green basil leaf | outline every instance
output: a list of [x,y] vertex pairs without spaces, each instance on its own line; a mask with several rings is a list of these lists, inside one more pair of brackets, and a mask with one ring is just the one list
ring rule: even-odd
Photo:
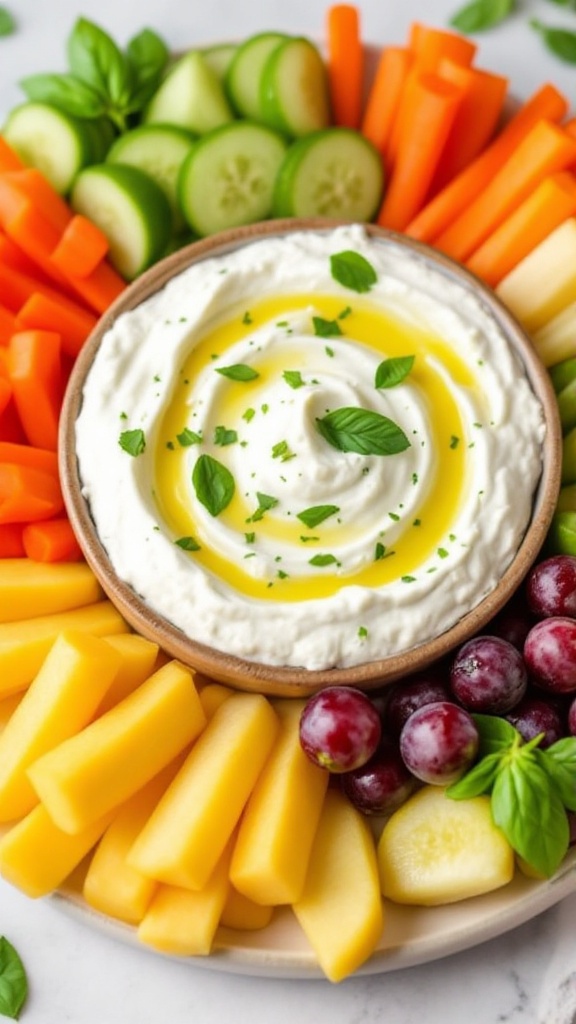
[[193,536],[183,536],[185,537],[178,538],[175,542],[175,544],[184,550],[189,551],[197,551],[201,549],[200,546]]
[[192,445],[202,443],[202,435],[185,427],[184,430],[176,436],[179,443],[182,447],[187,447]]
[[214,444],[221,446],[227,446],[238,441],[238,433],[233,429],[229,429],[222,425],[216,425],[214,433]]
[[138,429],[124,431],[120,434],[119,441],[120,447],[129,455],[136,457],[144,453],[146,446],[145,436],[143,430],[138,428]]
[[401,383],[411,371],[413,366],[415,357],[411,354],[410,356],[389,358],[381,362],[377,368],[375,376],[375,387],[378,389],[385,389],[394,387]]
[[108,100],[108,105],[122,109],[128,105],[132,84],[132,76],[131,69],[124,55],[109,34],[94,23],[81,16],[76,22],[68,38],[67,49],[70,71]]
[[304,386],[305,382],[300,371],[285,370],[282,375],[284,380],[291,388],[296,389]]
[[447,787],[446,794],[453,799],[466,799],[490,792],[502,761],[502,753],[493,753],[484,757],[478,762],[459,780]]
[[318,554],[314,556],[309,560],[309,564],[316,567],[324,567],[335,564],[339,564],[337,558],[333,554],[327,553],[325,554]]
[[535,750],[535,755],[541,767],[547,774],[550,780],[555,787],[565,807],[570,810],[576,811],[576,737],[566,737],[547,748]]
[[334,505],[320,505],[309,507],[295,516],[309,528],[313,528],[323,522],[328,518],[340,511],[339,507]]
[[546,877],[551,877],[558,868],[568,850],[569,842],[569,827],[566,812],[557,793],[536,761],[515,759],[503,764],[495,779],[491,799],[491,805],[494,822],[501,829],[515,851],[538,872]]
[[235,364],[225,367],[216,368],[216,372],[229,379],[236,381],[245,382],[253,380],[259,377],[259,373],[247,364]]
[[479,752],[480,758],[492,753],[500,753],[508,749],[514,744],[518,745],[521,741],[520,733],[506,720],[497,716],[478,714],[473,714],[473,718],[479,733]]
[[213,517],[217,516],[228,506],[235,492],[235,484],[233,476],[225,466],[209,455],[205,454],[199,457],[195,464],[192,475],[192,482],[198,499]]
[[27,997],[28,987],[26,973],[21,959],[15,948],[3,935],[0,939],[0,1014],[13,1019],[17,1019]]
[[331,273],[334,279],[344,286],[359,293],[368,292],[377,280],[377,275],[371,264],[360,254],[351,250],[346,250],[330,256]]
[[7,36],[13,34],[16,29],[16,23],[12,14],[8,8],[4,6],[0,6],[0,36]]
[[566,29],[546,26],[537,19],[530,19],[530,26],[538,32],[543,40],[546,47],[556,56],[563,61],[570,64],[576,64],[576,33]]
[[106,105],[101,95],[90,86],[74,75],[66,74],[39,73],[25,77],[19,83],[26,96],[32,101],[48,103],[67,113],[81,118],[94,119],[104,115],[106,111]]
[[275,507],[279,504],[279,499],[261,492],[256,492],[256,496],[258,500],[258,506],[254,513],[245,521],[250,522],[260,521],[266,512]]
[[400,427],[388,418],[374,411],[353,407],[344,407],[332,411],[322,418],[316,418],[317,431],[335,448],[344,452],[354,452],[364,455],[391,455],[399,453],[410,447],[410,442]]
[[337,320],[330,320],[317,316],[313,316],[314,334],[319,337],[325,337],[323,338],[342,336],[342,331]]
[[169,52],[166,45],[159,35],[149,29],[144,29],[130,40],[126,49],[126,57],[131,68],[132,88],[131,106],[136,110],[140,110],[147,104],[158,87],[169,59]]
[[450,24],[455,28],[464,33],[471,33],[480,32],[495,27],[506,19],[515,9],[515,0],[473,0],[473,2],[466,5],[456,12],[450,19]]

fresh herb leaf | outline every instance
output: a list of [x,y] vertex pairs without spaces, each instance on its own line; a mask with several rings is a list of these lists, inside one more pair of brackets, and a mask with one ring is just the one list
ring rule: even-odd
[[131,106],[140,111],[147,104],[158,87],[169,58],[168,48],[158,34],[149,29],[145,28],[130,40],[126,49],[126,56],[131,73],[132,85]]
[[191,430],[188,428],[184,428],[184,430],[176,436],[179,443],[182,447],[186,447],[201,443],[202,439],[201,434]]
[[325,440],[335,448],[344,452],[354,452],[364,455],[391,455],[399,453],[410,447],[410,442],[400,427],[388,418],[374,411],[355,407],[344,407],[332,411],[322,418],[316,418],[316,428]]
[[8,8],[0,5],[0,36],[7,36],[13,34],[16,28],[16,23],[12,14]]
[[228,506],[235,492],[235,484],[233,476],[224,465],[209,455],[205,454],[199,457],[195,464],[192,475],[192,481],[197,498],[213,517],[217,516]]
[[316,567],[324,567],[335,564],[339,564],[337,558],[333,554],[327,553],[325,554],[318,554],[314,556],[309,560],[309,564]]
[[0,1014],[12,1019],[17,1019],[27,997],[28,991],[28,986],[26,974],[21,958],[14,947],[3,935],[0,939]]
[[109,113],[121,129],[126,126],[124,120],[116,121],[116,114],[129,106],[132,81],[131,69],[123,53],[108,33],[86,18],[80,17],[76,22],[68,39],[67,46],[68,59],[70,71],[108,101],[110,106]]
[[259,377],[259,373],[247,364],[234,364],[226,367],[216,368],[216,372],[227,378],[235,381],[246,382],[251,381]]
[[305,383],[300,372],[301,371],[285,370],[282,375],[284,380],[291,388],[296,389],[303,387]]
[[483,757],[493,753],[500,753],[520,744],[522,738],[514,726],[505,719],[498,716],[474,714],[473,718],[479,734],[479,756]]
[[560,798],[537,762],[525,758],[521,764],[518,758],[502,765],[495,780],[491,798],[492,813],[495,824],[501,829],[515,851],[544,877],[552,877],[569,849],[569,827],[566,813]]
[[473,2],[465,5],[452,16],[450,23],[453,27],[464,33],[471,33],[480,32],[495,27],[506,19],[514,10],[516,5],[515,0],[473,0]]
[[401,383],[411,371],[413,366],[415,357],[412,355],[402,357],[396,357],[387,359],[381,362],[377,368],[375,376],[375,387],[378,389],[385,389],[394,387]]
[[576,744],[571,736],[558,741],[545,749],[535,749],[534,754],[541,768],[545,771],[556,788],[565,807],[572,811],[576,811]]
[[362,639],[364,639],[368,637],[368,629],[364,626],[360,626],[358,629],[358,637]]
[[214,444],[221,446],[226,446],[237,442],[238,438],[237,432],[233,429],[229,429],[222,425],[216,425],[214,433]]
[[106,106],[104,100],[94,89],[72,74],[38,73],[26,77],[20,80],[20,86],[29,100],[51,104],[67,113],[81,118],[94,119],[103,116],[106,110]]
[[490,792],[502,761],[502,755],[498,753],[493,753],[484,757],[479,761],[460,779],[448,787],[446,791],[448,796],[454,799],[466,799]]
[[556,56],[563,61],[570,64],[576,64],[576,33],[566,29],[548,26],[536,19],[531,19],[529,23],[531,27],[537,31],[541,37],[546,47]]
[[331,274],[334,279],[344,286],[359,293],[368,292],[377,280],[377,275],[371,264],[361,254],[351,250],[345,250],[330,257]]
[[136,457],[140,455],[145,451],[146,445],[145,436],[142,429],[138,428],[132,430],[124,431],[120,434],[119,441],[120,447],[131,456]]
[[283,462],[288,461],[295,457],[295,453],[292,452],[286,440],[282,440],[272,446],[272,458],[275,459],[279,458]]
[[317,316],[313,316],[312,321],[313,319],[314,334],[319,337],[325,337],[323,338],[342,336],[342,331],[337,320],[330,320]]
[[255,543],[256,537],[256,536],[255,532],[247,532],[246,531],[245,536],[246,543],[250,544]]
[[200,546],[193,536],[184,536],[175,540],[175,544],[184,550],[189,551],[196,551],[200,550]]
[[258,506],[255,511],[246,521],[249,522],[256,522],[261,520],[266,512],[275,507],[279,504],[279,500],[272,496],[260,492],[256,492],[256,496],[258,501]]
[[297,514],[295,516],[309,528],[313,528],[323,522],[328,518],[340,511],[339,507],[334,505],[320,505],[310,507]]

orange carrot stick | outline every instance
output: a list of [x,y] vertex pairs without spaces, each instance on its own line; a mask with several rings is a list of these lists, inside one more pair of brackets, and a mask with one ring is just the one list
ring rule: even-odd
[[78,561],[83,557],[82,552],[70,523],[66,517],[59,517],[25,525],[22,531],[22,539],[25,555],[33,561],[45,562]]
[[20,158],[12,147],[11,148],[1,135],[0,138],[0,173],[9,172],[21,169],[25,166]]
[[13,463],[36,469],[48,474],[52,474],[58,481],[58,458],[56,452],[22,443],[16,443],[0,440],[0,463]]
[[24,548],[23,537],[23,528],[20,524],[12,523],[0,524],[0,558],[16,558],[25,557],[26,553]]
[[435,193],[467,166],[487,145],[495,131],[501,116],[508,86],[508,78],[478,68],[466,67],[451,60],[445,59],[440,62],[438,73],[444,78],[460,87],[463,92],[462,101],[457,112],[431,187],[431,195]]
[[329,92],[334,124],[357,129],[360,123],[363,93],[364,56],[360,36],[360,22],[358,8],[349,4],[335,4],[328,9],[327,18],[327,65]]
[[0,414],[0,446],[6,443],[12,443],[18,445],[26,445],[26,437],[17,413],[13,395],[11,395],[7,405]]
[[41,172],[35,168],[28,167],[20,170],[2,175],[0,182],[0,199],[3,211],[10,202],[18,203],[18,196],[31,202],[49,221],[56,228],[62,233],[73,216],[72,210],[66,202],[53,188]]
[[18,313],[31,294],[39,293],[57,302],[63,297],[59,289],[50,284],[46,284],[38,277],[33,277],[6,264],[0,260],[0,294],[3,305],[16,315]]
[[59,484],[52,474],[27,466],[10,463],[0,463],[0,524],[9,523],[22,523],[51,518],[59,514],[63,508],[63,502]]
[[7,345],[11,336],[17,328],[17,322],[13,313],[4,306],[0,304],[0,345]]
[[467,206],[471,200],[484,188],[535,124],[543,118],[558,122],[564,117],[568,109],[568,100],[552,85],[547,83],[541,87],[523,105],[486,149],[424,207],[405,229],[407,234],[421,241],[432,243]]
[[398,147],[391,172],[391,178],[378,217],[378,224],[400,232],[418,212],[425,200],[462,97],[462,90],[432,73],[424,73],[412,76],[407,88],[407,101],[401,105],[404,112],[401,131],[398,138]]
[[4,232],[0,230],[0,262],[11,268],[19,271],[46,283],[49,283],[48,279],[32,260],[19,248],[14,241],[7,236]]
[[35,291],[25,302],[18,313],[18,322],[21,328],[54,331],[60,335],[63,352],[73,357],[77,356],[85,341],[97,322],[97,317],[79,305],[63,297],[57,299]]
[[362,133],[385,157],[387,146],[398,109],[401,97],[413,59],[408,49],[404,47],[388,47],[383,50],[369,94],[361,126]]
[[467,262],[467,267],[493,287],[558,226],[576,213],[576,178],[572,173],[565,171],[553,175],[541,182],[527,198],[515,209],[471,256]]
[[576,164],[576,141],[564,132],[562,128],[548,121],[540,120],[531,130],[482,191],[447,229],[435,239],[434,245],[456,260],[466,260],[472,253],[529,194],[546,176]]
[[442,59],[448,58],[462,65],[470,65],[475,57],[477,46],[469,38],[457,33],[428,26],[418,22],[413,22],[410,28],[408,46],[411,51],[420,71],[436,71]]
[[64,230],[57,246],[51,254],[51,262],[67,277],[85,277],[92,273],[106,256],[109,249],[108,239],[98,227],[81,214],[75,214]]
[[13,334],[9,345],[11,364],[10,379],[13,389],[17,411],[30,444],[56,451],[58,442],[58,425],[63,393],[61,369],[61,335],[51,331],[29,330]]

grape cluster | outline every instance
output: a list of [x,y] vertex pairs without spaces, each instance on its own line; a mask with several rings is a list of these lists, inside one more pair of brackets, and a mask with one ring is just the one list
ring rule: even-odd
[[576,556],[556,555],[535,563],[523,587],[480,635],[468,640],[446,660],[371,696],[349,687],[327,687],[308,701],[301,716],[300,736],[303,749],[313,761],[337,775],[344,791],[355,805],[366,814],[387,815],[400,806],[420,783],[448,785],[458,779],[473,765],[478,753],[479,736],[474,714],[503,716],[516,728],[526,742],[540,735],[543,749],[566,735],[576,736]]

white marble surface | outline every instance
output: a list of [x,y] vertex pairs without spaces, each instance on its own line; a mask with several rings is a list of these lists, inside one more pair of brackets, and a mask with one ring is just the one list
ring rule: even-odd
[[[6,935],[22,952],[30,978],[30,996],[21,1019],[26,1024],[212,1024],[233,1021],[237,1024],[282,1024],[328,1020],[333,1024],[369,1024],[383,1019],[389,1024],[444,1024],[448,1021],[472,1024],[572,1024],[576,1019],[576,895],[530,922],[471,950],[422,966],[374,976],[351,979],[337,986],[321,981],[291,981],[222,974],[165,959],[131,948],[66,916],[50,901],[32,902],[0,882],[0,934]],[[22,98],[16,83],[25,73],[63,69],[66,37],[79,13],[96,21],[123,42],[146,24],[158,30],[174,48],[224,37],[238,38],[256,30],[275,28],[322,37],[326,7],[322,0],[237,0],[141,0],[135,5],[116,0],[7,0],[19,24],[14,36],[0,39],[0,114]],[[478,37],[482,65],[509,75],[513,92],[524,97],[546,80],[552,80],[576,101],[576,69],[547,55],[540,40],[527,24],[529,16],[576,29],[576,14],[545,0],[524,0],[515,16],[504,26]],[[376,43],[402,42],[412,18],[444,26],[459,0],[363,0],[361,6],[365,40]]]

